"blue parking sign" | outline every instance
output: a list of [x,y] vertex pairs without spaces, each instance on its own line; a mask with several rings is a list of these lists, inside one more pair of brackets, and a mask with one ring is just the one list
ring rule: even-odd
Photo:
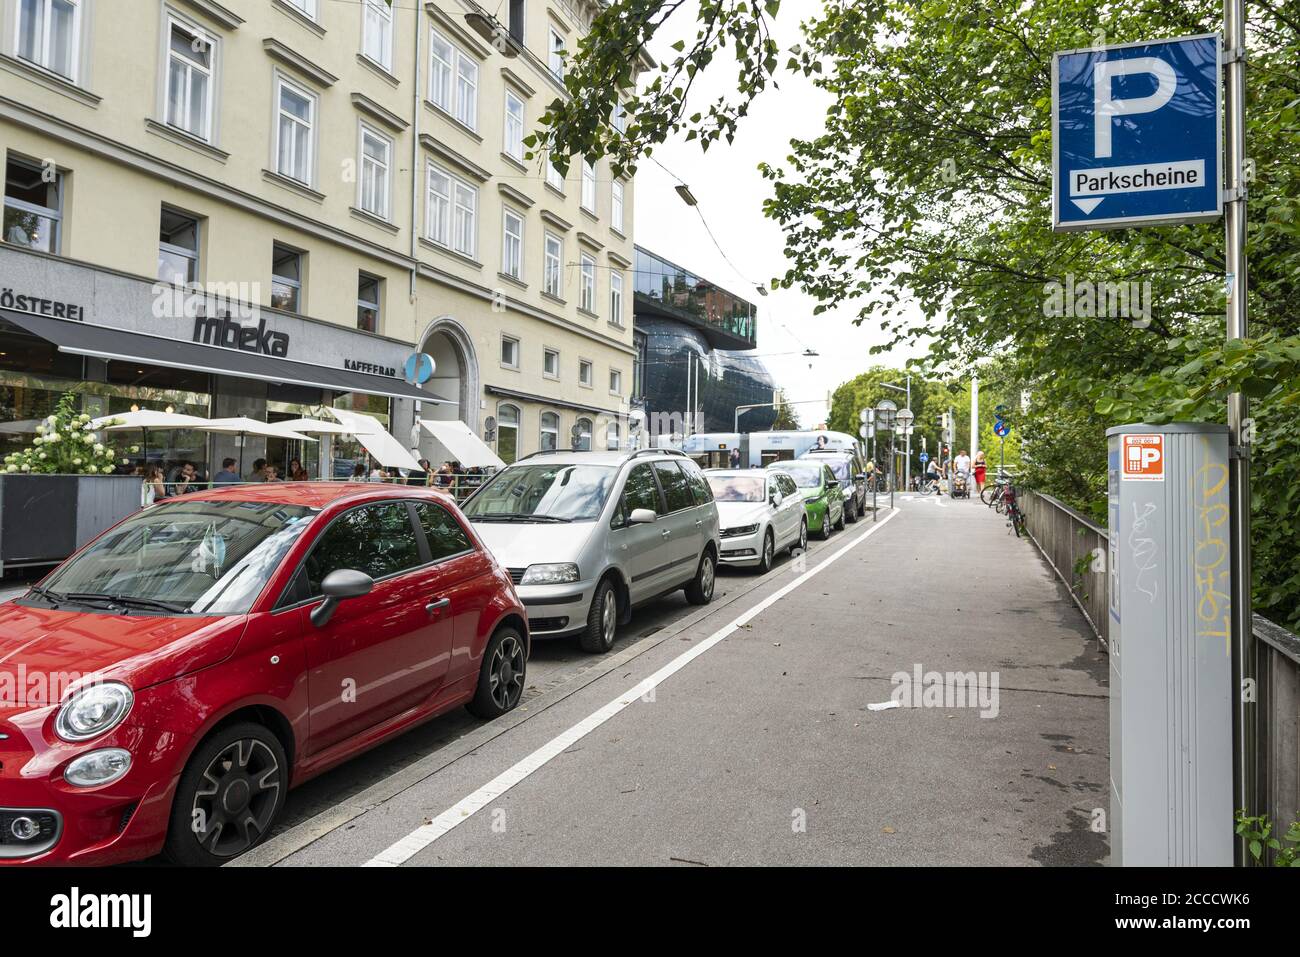
[[1216,33],[1199,36],[1054,53],[1053,62],[1053,230],[1061,231],[1213,220],[1222,214],[1220,38]]

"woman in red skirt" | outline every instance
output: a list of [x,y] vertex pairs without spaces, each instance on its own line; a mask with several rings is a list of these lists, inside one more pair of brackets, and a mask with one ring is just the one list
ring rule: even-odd
[[976,487],[976,495],[978,496],[984,488],[986,475],[986,461],[984,452],[982,450],[977,452],[973,466],[974,476]]

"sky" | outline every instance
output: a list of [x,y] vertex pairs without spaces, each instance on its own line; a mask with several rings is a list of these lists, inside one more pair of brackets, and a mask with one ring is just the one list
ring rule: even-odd
[[[761,159],[775,165],[787,155],[791,138],[811,138],[821,133],[829,97],[804,78],[780,73],[780,88],[764,91],[741,122],[733,145],[721,140],[704,153],[696,142],[668,142],[655,149],[653,157],[637,166],[635,197],[634,241],[758,305],[758,347],[753,354],[761,357],[795,406],[804,427],[813,427],[827,417],[829,391],[875,364],[898,364],[925,351],[919,347],[873,356],[867,350],[886,338],[876,323],[853,324],[855,305],[813,315],[816,300],[796,289],[771,291],[761,298],[753,287],[787,271],[780,225],[762,215],[762,202],[772,191],[757,169]],[[731,58],[719,57],[702,75],[687,106],[702,108],[735,83]],[[683,6],[650,45],[650,52],[660,63],[672,56],[671,42],[694,36],[694,11]],[[783,49],[800,40],[800,14],[814,5],[808,1],[786,4],[776,21],[775,35]],[[715,246],[699,216],[674,193],[677,177],[688,184],[722,252]],[[808,347],[820,354],[813,359],[799,355]]]

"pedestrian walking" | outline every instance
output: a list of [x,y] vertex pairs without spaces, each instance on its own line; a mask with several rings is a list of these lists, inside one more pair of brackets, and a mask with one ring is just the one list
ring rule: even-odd
[[984,451],[980,450],[976,454],[973,465],[976,488],[976,494],[981,493],[984,487],[986,478],[986,460]]
[[962,449],[953,461],[954,480],[959,476],[966,487],[966,493],[969,498],[969,484],[971,480],[971,473],[972,461],[967,451]]

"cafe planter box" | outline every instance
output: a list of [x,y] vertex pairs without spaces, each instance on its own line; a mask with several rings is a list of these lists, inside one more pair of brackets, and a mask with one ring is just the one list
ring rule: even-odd
[[7,566],[54,564],[64,559],[97,535],[140,508],[142,479],[138,476],[46,475],[0,474],[0,573]]

